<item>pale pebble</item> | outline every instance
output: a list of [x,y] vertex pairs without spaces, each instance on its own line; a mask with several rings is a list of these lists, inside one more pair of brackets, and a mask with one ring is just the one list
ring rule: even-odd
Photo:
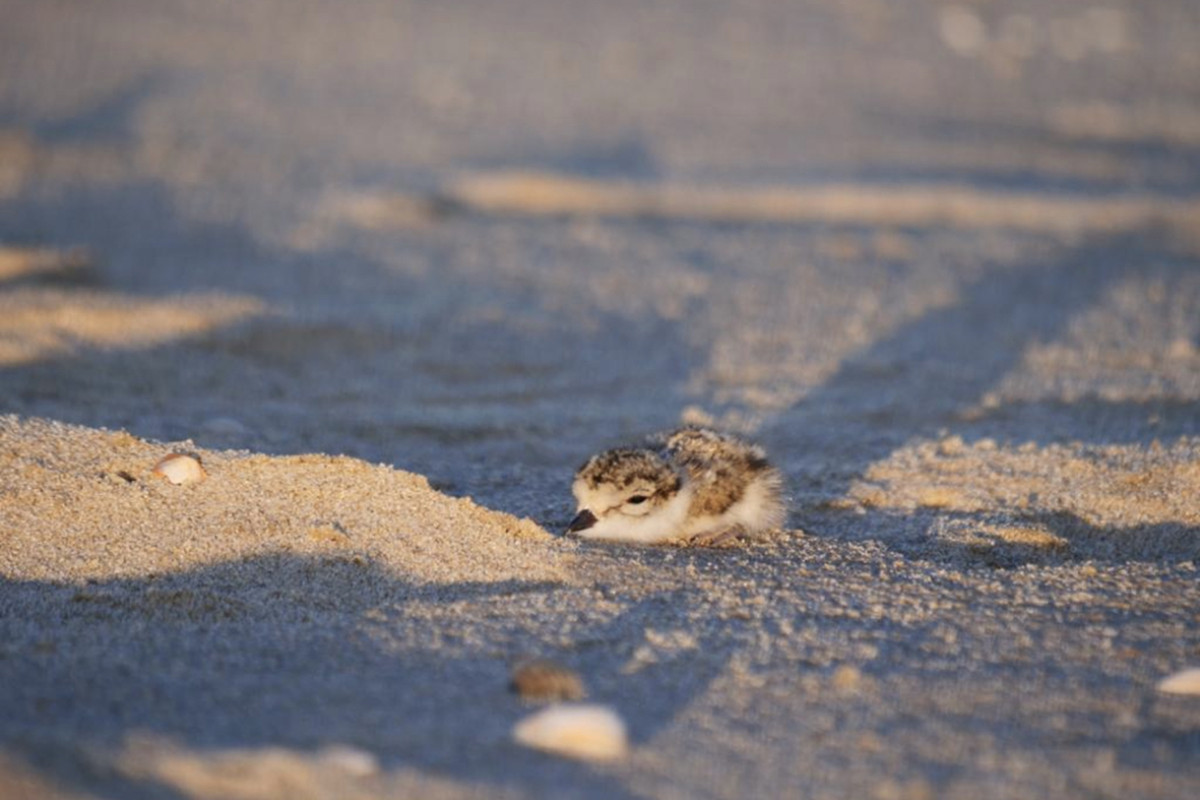
[[1158,691],[1171,694],[1194,695],[1200,695],[1200,667],[1191,667],[1175,673],[1161,680],[1157,685]]
[[554,754],[588,761],[608,761],[620,758],[626,754],[628,747],[626,728],[621,718],[609,707],[598,705],[574,705],[562,704],[548,707],[519,721],[513,729],[513,736],[518,743]]

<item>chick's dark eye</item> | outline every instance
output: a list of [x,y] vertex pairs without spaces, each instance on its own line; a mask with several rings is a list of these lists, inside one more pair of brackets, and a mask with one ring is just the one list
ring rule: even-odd
[[627,501],[630,504],[640,504],[644,502],[648,499],[647,496],[641,495],[635,495],[630,497]]

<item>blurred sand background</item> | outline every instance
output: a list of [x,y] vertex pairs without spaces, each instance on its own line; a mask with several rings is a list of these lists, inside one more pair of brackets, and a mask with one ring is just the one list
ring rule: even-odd
[[[1156,692],[1158,680],[1200,660],[1200,6],[1189,2],[689,2],[63,2],[0,0],[0,634],[0,796],[82,798],[572,797],[1183,798],[1200,794],[1200,699]],[[591,451],[684,421],[716,423],[755,436],[788,476],[790,528],[765,542],[724,550],[583,545],[554,535],[571,516],[570,473]],[[506,688],[512,664],[532,654],[564,663],[627,721],[633,746],[626,759],[592,766],[520,748],[509,730],[530,709]],[[150,473],[164,453],[197,451],[209,472],[203,484],[175,487]]]

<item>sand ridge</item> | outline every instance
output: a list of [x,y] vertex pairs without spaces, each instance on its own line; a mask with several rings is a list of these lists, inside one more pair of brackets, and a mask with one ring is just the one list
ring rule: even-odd
[[[466,499],[450,498],[432,490],[425,478],[350,458],[320,455],[277,457],[205,450],[187,442],[164,444],[146,442],[124,432],[104,432],[46,421],[5,416],[0,422],[0,485],[4,486],[3,512],[5,536],[2,566],[6,579],[81,582],[90,578],[143,577],[165,570],[187,570],[218,561],[280,553],[359,563],[370,562],[418,581],[439,582],[509,579],[562,580],[565,554],[545,549],[551,537],[535,523],[481,508]],[[175,486],[151,472],[159,459],[172,452],[194,452],[200,457],[209,477],[197,485]]]

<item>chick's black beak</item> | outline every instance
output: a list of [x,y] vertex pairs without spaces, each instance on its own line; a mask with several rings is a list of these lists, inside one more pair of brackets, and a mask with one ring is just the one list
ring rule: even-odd
[[567,529],[567,533],[572,533],[588,529],[594,525],[597,521],[596,516],[589,510],[586,509],[579,512],[570,523]]

